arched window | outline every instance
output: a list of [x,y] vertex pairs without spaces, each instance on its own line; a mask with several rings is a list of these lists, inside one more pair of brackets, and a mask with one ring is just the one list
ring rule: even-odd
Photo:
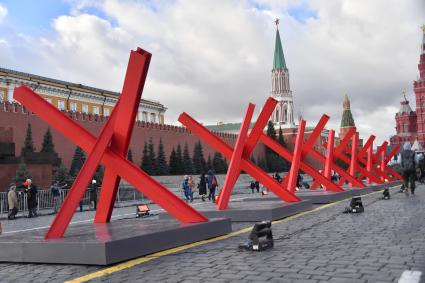
[[284,105],[283,103],[283,114],[282,112],[283,116],[282,121],[283,123],[287,123],[287,110],[288,106],[286,102]]

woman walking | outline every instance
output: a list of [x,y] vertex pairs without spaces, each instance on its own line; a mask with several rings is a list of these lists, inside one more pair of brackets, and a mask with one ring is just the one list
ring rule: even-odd
[[188,181],[188,185],[190,189],[190,201],[193,202],[193,197],[195,190],[196,192],[195,186],[195,182],[193,178],[194,177],[190,175]]
[[18,203],[16,191],[16,186],[13,182],[12,184],[11,182],[8,194],[8,200],[9,210],[8,219],[10,220],[15,219],[15,217],[18,211]]
[[207,180],[204,172],[200,176],[200,182],[198,184],[199,194],[201,197],[202,201],[205,201],[205,198],[207,194]]

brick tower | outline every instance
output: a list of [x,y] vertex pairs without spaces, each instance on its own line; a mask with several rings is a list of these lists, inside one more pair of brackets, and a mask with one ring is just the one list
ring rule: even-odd
[[419,77],[413,84],[413,88],[416,98],[416,103],[417,125],[417,131],[418,141],[422,144],[420,145],[425,145],[425,25],[422,27],[423,37],[421,45],[421,49],[420,58],[418,66],[419,72]]
[[355,128],[355,124],[351,111],[350,105],[350,101],[347,94],[346,94],[343,101],[343,110],[340,128],[340,130],[339,137],[341,141],[343,139],[350,128]]
[[295,128],[294,117],[293,100],[292,91],[290,90],[289,75],[289,70],[287,69],[282,46],[278,27],[279,19],[276,19],[276,35],[274,57],[272,73],[272,92],[271,90],[272,97],[276,99],[278,103],[275,109],[272,114],[271,119],[277,128],[281,127],[284,128]]

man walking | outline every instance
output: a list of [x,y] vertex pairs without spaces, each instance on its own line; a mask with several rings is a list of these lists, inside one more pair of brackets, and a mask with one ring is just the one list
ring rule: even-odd
[[38,191],[36,186],[33,184],[31,179],[27,179],[24,185],[26,187],[25,192],[27,195],[27,201],[28,209],[29,213],[28,218],[35,217],[37,217],[37,195]]
[[60,186],[59,181],[55,181],[50,187],[52,196],[53,198],[53,205],[54,213],[57,213],[58,209],[59,211],[60,203],[60,191],[68,185],[66,183],[64,186]]
[[411,146],[409,142],[406,142],[403,147],[403,149],[401,153],[401,166],[403,175],[404,183],[404,191],[408,196],[409,194],[408,190],[409,186],[409,182],[410,182],[410,186],[411,194],[414,195],[415,187],[416,161],[415,156],[415,152],[411,150]]
[[89,194],[90,204],[93,203],[94,210],[96,211],[97,207],[97,183],[95,179],[93,179],[89,188]]
[[215,196],[216,188],[218,185],[217,179],[216,179],[215,175],[214,175],[212,170],[210,170],[209,169],[207,178],[209,191],[208,199],[215,203]]

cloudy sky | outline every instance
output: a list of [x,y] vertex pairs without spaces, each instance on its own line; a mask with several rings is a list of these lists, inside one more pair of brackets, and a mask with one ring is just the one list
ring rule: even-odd
[[375,132],[380,142],[395,133],[394,114],[398,108],[404,88],[414,107],[412,83],[418,76],[417,67],[422,33],[419,27],[425,23],[425,0],[281,0],[277,1],[257,0],[238,1],[212,0],[161,1],[109,0],[100,1],[84,0],[0,0],[0,66],[12,69],[120,92],[130,49],[139,46],[153,54],[143,98],[161,101],[167,108],[166,123],[177,124],[177,116],[184,110],[203,123],[214,124],[219,121],[240,122],[247,103],[252,102],[257,105],[257,114],[270,92],[275,33],[274,18],[280,18],[280,31],[295,101],[295,115],[301,114],[312,126],[324,112],[331,116],[330,128],[339,128],[342,110],[341,102],[345,92],[350,96],[354,119],[363,137]]

